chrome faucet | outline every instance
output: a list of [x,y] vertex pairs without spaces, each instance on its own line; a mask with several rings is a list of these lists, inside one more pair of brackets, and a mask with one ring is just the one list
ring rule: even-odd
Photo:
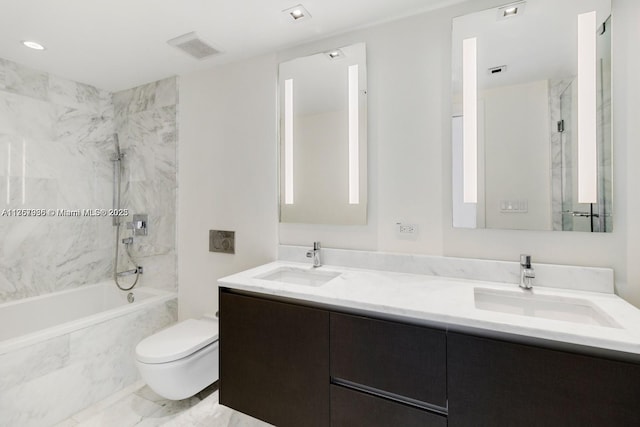
[[531,264],[531,256],[522,254],[520,257],[520,282],[519,286],[524,289],[531,289],[533,285],[533,280],[535,277],[535,272]]
[[320,252],[321,247],[319,241],[317,241],[313,243],[313,249],[307,251],[306,256],[308,258],[313,258],[313,267],[320,267],[321,265]]

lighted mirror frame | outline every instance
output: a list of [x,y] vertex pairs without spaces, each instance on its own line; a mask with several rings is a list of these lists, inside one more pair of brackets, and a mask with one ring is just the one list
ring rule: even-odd
[[[294,59],[279,65],[280,159],[280,222],[351,225],[365,225],[367,220],[367,207],[366,70],[366,47],[364,42]],[[303,138],[310,133],[300,128],[315,114],[319,116],[326,113],[330,117],[340,117],[333,127],[331,121],[323,127],[327,132],[324,142],[336,149],[335,156],[325,151],[322,158],[309,158],[307,152],[319,152],[307,145],[313,143]],[[339,81],[334,86],[330,80],[337,77]],[[339,198],[327,198],[322,195],[332,194]],[[336,184],[336,176],[345,177]],[[326,178],[326,187],[322,181],[322,175]],[[326,90],[321,90],[324,84],[329,85]],[[334,100],[327,100],[327,96],[334,96]],[[334,126],[339,133],[331,133]],[[325,168],[321,167],[323,162],[329,165]]]
[[[610,99],[600,99],[603,118],[599,117],[597,94],[607,77],[598,74],[598,34],[601,30],[610,32],[606,18],[610,13],[610,2],[607,13],[604,2],[586,1],[578,6],[582,10],[575,15],[576,40],[575,51],[577,70],[573,77],[575,104],[573,113],[575,117],[575,151],[574,167],[576,172],[574,203],[590,205],[590,212],[565,211],[563,205],[561,213],[580,217],[588,214],[588,218],[611,217],[611,189],[603,193],[607,195],[599,198],[599,191],[604,191],[602,181],[612,179],[603,166],[599,166],[600,156],[608,156],[599,152],[598,137],[603,139],[602,144],[611,144],[610,120],[606,124],[604,108],[610,108]],[[479,186],[484,188],[484,164],[478,160],[484,156],[483,147],[479,146],[479,132],[484,132],[484,106],[479,100],[478,39],[475,35],[480,27],[471,24],[459,40],[460,71],[454,71],[454,87],[459,84],[461,98],[454,97],[454,105],[458,103],[461,115],[454,114],[452,120],[452,182],[453,226],[457,228],[485,228],[485,205],[484,194],[479,204]],[[524,11],[528,1],[521,1],[478,12],[489,16],[496,10],[495,21],[514,18],[518,10]],[[591,231],[611,231],[611,219],[607,218],[608,225],[604,229],[601,221],[598,229],[594,230],[591,223]],[[605,211],[594,210],[594,205],[604,203],[602,197],[608,198]],[[526,203],[516,203],[515,211],[528,211]],[[457,72],[462,79],[456,83]],[[605,22],[599,28],[597,22]],[[456,24],[454,19],[454,42]],[[554,13],[553,9],[544,13]],[[563,183],[562,192],[566,191]]]

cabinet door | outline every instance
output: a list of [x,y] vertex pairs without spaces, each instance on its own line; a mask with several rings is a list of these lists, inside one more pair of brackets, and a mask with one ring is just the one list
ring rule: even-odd
[[331,375],[334,380],[343,380],[446,409],[446,336],[445,332],[422,327],[343,314],[331,313]]
[[640,365],[530,346],[458,334],[448,333],[448,361],[449,425],[453,427],[462,426],[480,427],[485,426],[570,426],[583,427],[640,426]]
[[329,313],[325,311],[235,294],[220,290],[220,403],[237,410],[280,427],[319,426],[325,427],[329,425]]
[[331,385],[331,427],[355,427],[360,426],[377,427],[447,427],[446,417],[432,413],[409,406],[338,386]]

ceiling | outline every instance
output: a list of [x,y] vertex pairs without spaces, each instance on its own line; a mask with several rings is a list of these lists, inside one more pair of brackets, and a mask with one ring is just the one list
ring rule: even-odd
[[[4,58],[72,80],[85,83],[110,91],[118,91],[167,77],[210,68],[263,53],[271,52],[372,24],[395,19],[446,6],[464,0],[19,0],[0,0],[0,58]],[[222,53],[208,59],[196,60],[167,44],[168,40],[193,31]],[[295,22],[281,11],[301,3],[313,17]],[[19,41],[34,40],[44,45],[46,50],[40,52],[25,48]]]

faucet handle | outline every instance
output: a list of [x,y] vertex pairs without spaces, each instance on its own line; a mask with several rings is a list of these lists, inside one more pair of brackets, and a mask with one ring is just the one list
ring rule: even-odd
[[313,250],[315,250],[316,251],[321,249],[321,245],[319,241],[314,241],[313,246]]
[[531,266],[531,255],[521,254],[520,257],[520,265],[526,268],[530,268]]

